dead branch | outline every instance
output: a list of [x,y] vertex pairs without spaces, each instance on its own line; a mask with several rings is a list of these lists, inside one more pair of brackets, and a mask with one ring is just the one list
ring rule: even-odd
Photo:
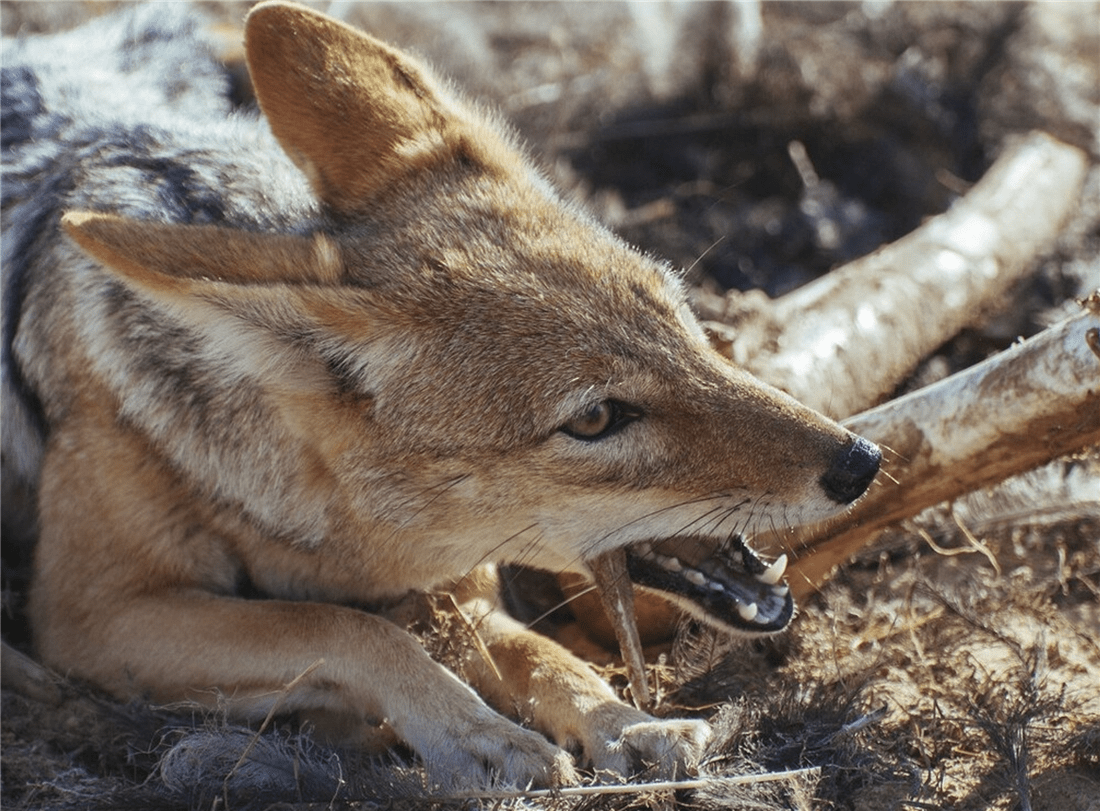
[[0,642],[0,682],[5,690],[13,690],[30,699],[52,706],[59,706],[68,696],[65,683],[60,677],[5,642]]
[[738,296],[730,300],[726,315],[735,331],[715,325],[720,349],[757,376],[834,418],[843,418],[874,405],[911,372],[917,363],[981,315],[1033,266],[1035,257],[1050,247],[1079,197],[1089,163],[1084,153],[1037,131],[1010,145],[973,189],[950,209],[903,238],[772,302]]
[[984,362],[947,379],[845,421],[846,427],[883,445],[890,459],[887,473],[841,522],[784,540],[781,545],[799,555],[788,571],[792,591],[801,596],[817,588],[831,571],[885,528],[930,506],[992,484],[1066,454],[1100,442],[1100,356],[1092,346],[1100,329],[1100,290],[1084,302],[1085,311]]

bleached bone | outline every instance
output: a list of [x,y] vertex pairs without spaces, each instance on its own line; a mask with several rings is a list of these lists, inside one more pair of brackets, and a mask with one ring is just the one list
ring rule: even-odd
[[1078,201],[1089,163],[1085,153],[1036,131],[1010,145],[978,183],[946,213],[936,216],[910,234],[771,302],[735,293],[730,300],[730,325],[711,325],[720,349],[754,374],[833,418],[844,418],[872,406],[896,387],[924,358],[984,313],[1033,267],[1036,256],[1049,249]]
[[831,572],[886,527],[941,502],[993,484],[1074,451],[1100,443],[1100,294],[1099,290],[1083,302],[1085,311],[983,362],[937,383],[844,421],[845,427],[888,447],[886,473],[844,519],[829,527],[800,532],[795,538],[758,540],[757,545],[775,552],[781,545],[798,555],[788,568],[788,581],[797,598],[817,588]]

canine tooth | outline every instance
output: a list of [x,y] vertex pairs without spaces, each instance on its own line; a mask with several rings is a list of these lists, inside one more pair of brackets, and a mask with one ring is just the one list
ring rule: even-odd
[[688,570],[683,576],[690,582],[698,586],[704,586],[706,582],[706,579],[702,572],[695,570]]
[[758,613],[758,607],[756,603],[742,604],[744,603],[737,603],[737,611],[741,618],[747,622],[753,621],[756,617]]
[[779,597],[785,597],[789,592],[789,587],[785,584],[773,585],[770,592]]
[[651,543],[644,542],[637,545],[636,549],[639,554],[644,557],[649,557],[653,555],[653,548]]
[[720,582],[716,581],[712,581],[708,583],[708,587],[713,591],[719,592],[724,591],[724,586]]
[[761,573],[757,575],[757,579],[767,585],[776,585],[782,577],[786,568],[788,559],[786,554],[783,554],[778,558]]
[[662,561],[663,566],[670,571],[675,572],[679,572],[684,568],[678,558],[673,557],[669,557]]

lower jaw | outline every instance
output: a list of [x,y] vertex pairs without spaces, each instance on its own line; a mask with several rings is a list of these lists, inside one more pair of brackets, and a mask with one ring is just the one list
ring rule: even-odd
[[[667,557],[654,552],[652,545],[641,545],[630,549],[619,549],[601,554],[588,562],[595,578],[600,600],[610,622],[610,630],[594,623],[603,643],[617,642],[631,676],[632,688],[636,697],[645,686],[633,682],[644,678],[643,646],[672,639],[683,611],[711,626],[735,635],[765,635],[781,631],[793,617],[794,605],[781,578],[786,559],[766,566],[747,546],[734,547],[742,556],[743,572],[731,573],[725,579],[728,589],[706,583],[690,572],[682,578],[668,574],[667,582],[694,593],[697,598],[652,586],[646,580],[661,579],[661,567],[651,562],[656,558],[668,564]],[[690,576],[699,582],[689,585]],[[663,551],[673,541],[664,542]]]
[[625,552],[627,576],[644,590],[655,592],[698,620],[734,635],[755,636],[775,633],[784,629],[794,615],[794,606],[787,587],[782,578],[786,568],[786,555],[767,565],[739,536],[719,541],[703,537],[679,537],[628,546]]

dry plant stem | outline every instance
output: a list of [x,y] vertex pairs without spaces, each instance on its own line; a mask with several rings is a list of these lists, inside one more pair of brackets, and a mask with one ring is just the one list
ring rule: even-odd
[[880,530],[936,504],[994,483],[1100,441],[1100,359],[1090,348],[1086,333],[1100,326],[1100,290],[1085,302],[1085,311],[976,366],[926,388],[844,421],[848,428],[887,447],[887,472],[843,520],[829,527],[806,530],[793,540],[762,539],[795,552],[799,558],[788,568],[788,579],[795,596],[803,596],[817,588],[834,568],[875,537]]
[[438,801],[475,800],[484,801],[529,800],[633,794],[638,795],[653,793],[760,784],[820,776],[821,768],[815,766],[779,772],[729,776],[706,777],[684,780],[565,787],[553,789],[508,790],[477,792],[459,795],[431,798]]
[[922,359],[974,319],[1032,267],[1034,258],[1052,244],[1078,200],[1089,162],[1083,152],[1041,133],[1032,133],[1011,145],[966,196],[948,210],[901,239],[762,307],[739,324],[727,351],[735,361],[764,380],[834,418],[843,418],[872,406],[893,389]]
[[613,625],[623,661],[626,667],[635,705],[644,712],[649,709],[651,701],[645,667],[645,662],[634,609],[634,590],[627,572],[625,550],[617,549],[601,555],[591,561],[594,578],[605,610]]
[[262,734],[268,727],[289,694],[311,673],[324,664],[324,659],[318,659],[310,665],[290,682],[285,685],[263,721],[251,738],[235,764],[223,780],[222,789],[222,798],[226,808],[230,808],[229,795],[229,788],[230,782],[239,769],[243,765]]

